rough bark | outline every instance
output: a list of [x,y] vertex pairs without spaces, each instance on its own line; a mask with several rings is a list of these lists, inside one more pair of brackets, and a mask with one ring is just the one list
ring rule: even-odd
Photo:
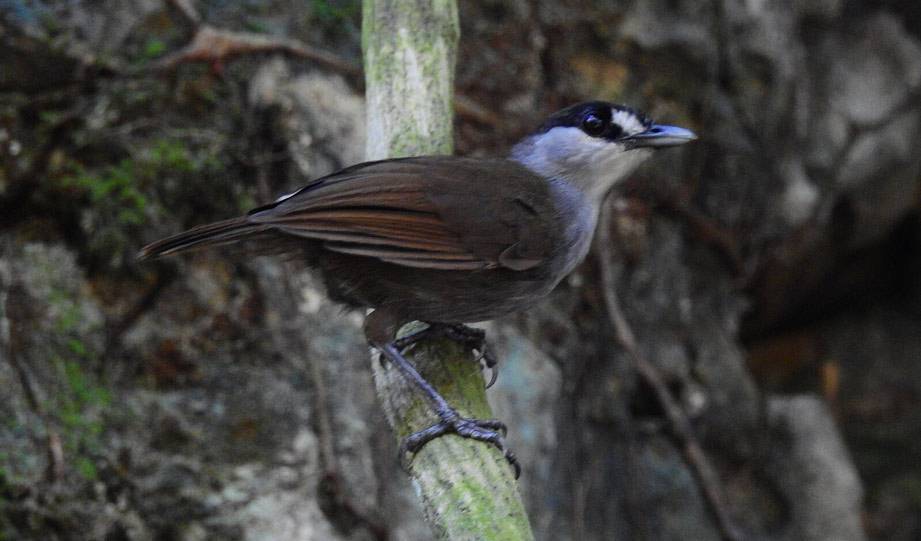
[[398,0],[374,2],[369,0],[363,3],[362,42],[366,85],[367,121],[366,158],[370,160],[421,154],[451,154],[453,150],[453,115],[454,75],[459,25],[456,2],[452,0]]

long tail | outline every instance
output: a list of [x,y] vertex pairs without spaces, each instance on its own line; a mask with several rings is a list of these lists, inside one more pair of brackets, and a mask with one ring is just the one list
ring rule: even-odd
[[141,260],[165,256],[190,249],[222,244],[238,240],[264,230],[264,226],[248,222],[245,216],[199,226],[189,230],[152,243],[142,248],[137,257]]

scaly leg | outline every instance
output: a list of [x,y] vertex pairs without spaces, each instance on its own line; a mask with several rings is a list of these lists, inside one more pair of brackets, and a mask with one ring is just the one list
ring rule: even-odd
[[514,470],[516,479],[520,474],[521,468],[513,453],[505,446],[504,435],[507,431],[506,426],[498,420],[484,420],[464,418],[453,408],[446,401],[429,382],[424,379],[415,368],[401,353],[395,343],[388,343],[378,347],[382,354],[390,361],[411,381],[422,391],[441,420],[427,428],[412,434],[403,440],[400,449],[401,460],[406,467],[405,456],[408,454],[413,455],[427,443],[445,434],[453,433],[459,436],[493,444],[498,448]]

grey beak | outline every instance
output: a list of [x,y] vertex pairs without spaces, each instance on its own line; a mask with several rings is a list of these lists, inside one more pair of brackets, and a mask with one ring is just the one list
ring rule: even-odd
[[629,137],[625,138],[631,148],[650,147],[656,148],[680,145],[690,142],[698,138],[692,131],[676,126],[652,124],[647,130]]

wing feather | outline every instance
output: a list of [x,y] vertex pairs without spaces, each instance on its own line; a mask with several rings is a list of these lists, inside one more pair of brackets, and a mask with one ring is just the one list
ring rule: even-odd
[[[456,220],[458,210],[454,209],[453,223],[446,221],[442,200],[445,191],[461,193],[459,200],[466,204],[465,184],[456,180],[453,168],[414,159],[409,159],[352,168],[313,183],[274,204],[254,210],[247,217],[248,222],[267,227],[286,234],[323,241],[324,248],[335,252],[378,259],[387,262],[410,267],[451,270],[471,270],[504,266],[511,268],[521,265],[503,265],[501,254],[518,240],[496,215],[496,226],[479,226],[475,232],[458,228],[465,220]],[[483,182],[483,171],[467,172],[473,182]],[[457,158],[452,164],[473,164],[477,162]],[[540,264],[540,259],[536,259],[524,267]],[[492,207],[500,206],[502,202],[489,202]]]

